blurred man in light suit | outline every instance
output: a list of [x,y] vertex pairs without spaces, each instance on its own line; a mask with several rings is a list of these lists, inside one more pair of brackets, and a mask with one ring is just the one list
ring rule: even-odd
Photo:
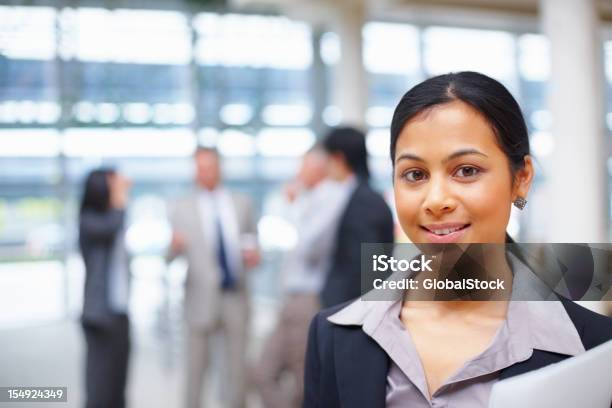
[[216,150],[208,148],[198,148],[194,156],[197,188],[192,194],[176,203],[170,216],[173,232],[168,261],[179,255],[185,255],[188,265],[185,293],[185,315],[187,326],[187,350],[186,407],[191,408],[200,407],[204,391],[205,374],[210,361],[210,346],[211,334],[222,333],[225,352],[226,377],[222,382],[228,395],[224,396],[224,406],[231,408],[242,408],[245,403],[245,358],[249,309],[248,294],[246,284],[246,271],[259,263],[259,254],[256,243],[256,223],[251,204],[247,197],[229,191],[221,186],[220,159]]

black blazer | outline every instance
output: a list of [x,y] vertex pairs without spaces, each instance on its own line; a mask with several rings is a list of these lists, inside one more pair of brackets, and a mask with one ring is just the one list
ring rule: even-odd
[[371,189],[366,181],[361,181],[351,196],[341,217],[337,231],[336,244],[332,254],[331,263],[321,295],[321,302],[323,307],[330,307],[361,296],[361,243],[392,243],[394,239],[394,226],[392,213],[381,195]]
[[116,314],[110,309],[109,300],[110,265],[112,254],[113,246],[124,224],[125,210],[110,210],[103,213],[90,210],[83,210],[80,216],[79,225],[79,245],[85,266],[85,281],[83,305],[82,322],[88,324],[101,326],[110,324]]
[[[327,321],[328,317],[347,305],[343,304],[319,312],[312,321],[309,334],[304,383],[304,408],[333,408],[337,407],[360,408],[385,408],[386,392],[386,382],[390,361],[388,356],[382,348],[358,326],[339,326]],[[612,339],[612,319],[588,310],[562,297],[561,301],[577,330],[585,349],[590,349]],[[532,356],[527,360],[501,370],[500,379],[504,379],[538,369],[569,357],[565,355],[535,349]]]

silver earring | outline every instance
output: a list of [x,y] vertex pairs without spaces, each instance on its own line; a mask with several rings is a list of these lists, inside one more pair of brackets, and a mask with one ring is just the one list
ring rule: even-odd
[[525,198],[521,197],[517,197],[513,202],[514,206],[520,210],[523,210],[527,203],[527,201]]

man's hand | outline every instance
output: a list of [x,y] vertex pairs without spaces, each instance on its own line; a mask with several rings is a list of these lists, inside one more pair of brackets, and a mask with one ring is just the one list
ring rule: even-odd
[[261,256],[259,250],[255,249],[243,249],[242,252],[242,256],[244,265],[246,269],[251,269],[255,267],[259,264],[261,260]]
[[174,231],[173,232],[172,237],[170,245],[171,251],[176,254],[184,252],[184,251],[186,247],[186,242],[184,236],[180,232]]
[[118,173],[116,173],[109,176],[108,181],[109,188],[110,192],[110,204],[112,208],[117,209],[124,209],[127,205],[129,196],[129,192],[131,188],[132,183],[129,179]]
[[289,203],[290,203],[294,202],[300,193],[302,188],[300,183],[296,180],[293,181],[288,183],[284,186],[284,193],[285,197]]

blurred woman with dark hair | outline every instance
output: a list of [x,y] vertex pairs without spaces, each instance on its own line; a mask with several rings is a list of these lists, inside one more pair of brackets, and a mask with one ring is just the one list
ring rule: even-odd
[[370,176],[365,134],[361,130],[350,127],[332,128],[322,142],[329,159],[328,176],[338,184],[337,190],[341,211],[335,233],[335,240],[331,258],[331,263],[320,295],[322,307],[330,307],[358,297],[361,293],[361,243],[394,242],[394,223],[392,213],[384,198],[368,185]]
[[79,245],[85,265],[86,272],[82,321],[87,346],[86,365],[86,378],[87,408],[123,408],[125,404],[125,394],[129,349],[129,324],[127,313],[129,282],[129,264],[124,242],[125,209],[127,204],[130,181],[112,169],[100,169],[90,172],[85,182],[79,217]]

